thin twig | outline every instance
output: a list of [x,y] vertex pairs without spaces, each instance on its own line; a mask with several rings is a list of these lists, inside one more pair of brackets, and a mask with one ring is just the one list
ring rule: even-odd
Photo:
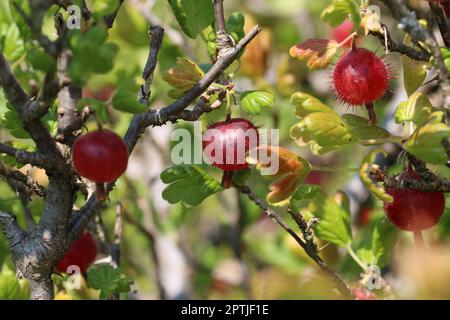
[[[311,245],[306,234],[306,240],[301,239],[295,231],[291,228],[288,225],[279,214],[274,211],[247,186],[237,186],[241,193],[246,194],[249,198],[251,200],[262,209],[264,213],[278,224],[293,237],[296,241],[303,249],[314,261],[320,268],[334,283],[341,294],[347,298],[354,298],[353,294],[351,290],[341,277],[330,268],[318,255],[316,247]],[[305,229],[302,220],[297,220],[301,229]]]

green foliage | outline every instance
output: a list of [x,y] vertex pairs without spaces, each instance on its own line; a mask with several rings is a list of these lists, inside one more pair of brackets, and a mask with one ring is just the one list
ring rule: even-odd
[[43,50],[41,49],[36,48],[32,48],[27,54],[28,59],[33,67],[37,70],[40,70],[44,72],[51,72],[55,70],[56,70],[56,62],[54,58]]
[[348,245],[352,240],[352,236],[350,224],[350,211],[341,206],[332,198],[317,197],[317,199],[309,204],[308,209],[313,216],[319,219],[319,222],[314,225],[313,229],[316,236],[323,240],[342,246]]
[[368,265],[376,265],[381,268],[385,266],[389,263],[390,256],[393,248],[397,240],[398,236],[398,231],[394,226],[384,219],[380,219],[373,230],[372,236],[369,240],[366,245],[358,249],[357,252],[358,256]]
[[208,0],[168,0],[174,14],[184,33],[190,38],[194,39],[207,27],[214,22],[214,16],[213,5],[212,1]]
[[334,27],[338,26],[344,22],[348,17],[350,15],[354,21],[358,22],[359,16],[359,8],[355,1],[351,0],[333,0],[332,3],[327,6],[323,11],[321,17],[324,21],[329,23],[330,25]]
[[163,191],[162,195],[164,199],[173,204],[179,202],[186,205],[195,206],[201,203],[204,199],[213,194],[222,190],[221,184],[207,174],[204,170],[197,166],[191,165],[178,165],[164,170],[161,174],[161,180],[166,184],[170,185]]
[[263,108],[271,108],[274,106],[275,100],[274,96],[268,92],[260,91],[246,91],[240,94],[240,104],[243,111],[251,115],[257,115],[261,113]]
[[126,293],[130,291],[131,286],[134,282],[132,279],[123,274],[120,268],[114,268],[109,265],[101,265],[90,269],[88,272],[88,277],[87,282],[89,287],[100,290],[100,299],[105,300],[111,297],[112,293]]
[[425,124],[417,129],[408,139],[405,143],[404,146],[407,151],[413,155],[429,163],[436,164],[445,164],[449,161],[442,143],[444,139],[450,138],[450,128],[442,122],[443,112],[435,112],[430,115]]
[[424,124],[433,111],[433,107],[427,96],[419,92],[412,94],[406,102],[402,102],[398,105],[396,110],[395,117],[396,123],[413,122],[416,126],[420,126]]
[[0,50],[5,56],[8,61],[15,62],[25,54],[25,50],[24,43],[21,37],[20,31],[16,24],[11,24],[7,27],[6,24],[0,24]]
[[427,63],[414,60],[405,55],[402,55],[403,72],[403,76],[405,88],[408,96],[410,96],[419,89],[426,77],[427,73],[427,68],[428,64]]
[[168,96],[172,98],[177,99],[190,89],[202,79],[205,73],[196,63],[184,57],[179,57],[176,62],[176,66],[172,68],[163,74],[163,78],[166,82],[174,88],[168,92]]
[[351,114],[346,114],[342,116],[342,117],[350,128],[350,133],[354,139],[359,140],[364,140],[362,141],[368,140],[385,139],[389,137],[390,133],[386,130],[378,126],[372,125],[369,124],[369,120],[365,118]]
[[69,72],[73,80],[80,83],[86,82],[92,74],[104,74],[110,71],[114,65],[114,59],[117,54],[119,49],[117,45],[107,41],[108,34],[104,27],[99,25],[93,27],[86,32],[81,32],[77,30],[71,31],[70,42],[70,48],[72,51],[73,55],[70,62]]
[[139,87],[130,81],[124,81],[120,87],[116,91],[112,99],[112,106],[117,110],[130,113],[142,113],[146,111],[148,107],[144,104],[137,101],[137,94]]
[[15,272],[9,269],[6,264],[4,264],[0,273],[0,300],[28,300],[30,295],[28,280],[18,280],[16,276]]
[[30,137],[28,132],[24,129],[20,119],[19,119],[18,115],[12,105],[8,102],[6,104],[8,111],[5,112],[2,116],[2,117],[1,121],[3,125],[9,132],[13,137],[21,139],[29,139]]

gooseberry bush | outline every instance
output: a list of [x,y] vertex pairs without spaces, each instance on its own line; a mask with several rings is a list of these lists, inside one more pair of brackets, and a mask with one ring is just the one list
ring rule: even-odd
[[0,240],[0,299],[8,299],[280,299],[361,299],[450,298],[445,280],[450,276],[450,218],[446,196],[450,189],[450,31],[448,1],[350,0],[263,0],[134,0],[5,0],[0,2],[0,223],[4,236]]

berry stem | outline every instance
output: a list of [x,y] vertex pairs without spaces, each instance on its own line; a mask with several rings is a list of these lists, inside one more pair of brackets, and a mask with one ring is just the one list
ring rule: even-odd
[[377,125],[378,121],[377,120],[376,112],[375,114],[373,103],[369,103],[365,105],[368,111],[369,119],[369,124],[372,125]]
[[413,232],[414,236],[415,245],[419,248],[423,248],[425,247],[424,242],[423,235],[421,231],[417,231]]
[[107,200],[107,196],[105,188],[105,184],[103,183],[96,183],[96,197],[99,202],[104,202]]
[[232,185],[232,181],[233,171],[229,171],[225,170],[223,174],[221,184],[224,189],[229,189]]

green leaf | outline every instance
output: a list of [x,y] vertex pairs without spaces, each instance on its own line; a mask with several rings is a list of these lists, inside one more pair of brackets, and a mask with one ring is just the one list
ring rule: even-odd
[[14,109],[10,103],[8,102],[6,105],[8,109],[3,115],[1,121],[4,127],[8,130],[10,134],[16,138],[23,139],[29,139],[30,137],[28,133],[23,127],[22,123],[19,117]]
[[193,87],[205,74],[201,68],[194,62],[184,57],[179,57],[176,61],[176,66],[172,68],[163,74],[163,79],[170,84],[173,88],[177,89],[181,92],[187,91]]
[[352,238],[350,224],[350,212],[345,210],[340,206],[331,198],[328,198],[323,201],[317,202],[313,202],[310,206],[311,213],[316,217],[319,218],[319,222],[314,225],[314,231],[317,237],[321,239],[338,245],[345,246],[351,242]]
[[228,33],[238,35],[236,36],[238,37],[233,40],[238,41],[245,36],[244,28],[245,22],[245,17],[242,13],[238,12],[233,12],[228,18],[226,22],[226,29]]
[[321,188],[317,185],[303,184],[293,193],[292,198],[298,200],[305,200],[303,199],[311,200],[317,197],[321,192]]
[[161,174],[161,180],[166,184],[170,184],[164,190],[162,194],[163,198],[172,204],[180,202],[187,205],[196,206],[201,203],[204,199],[213,194],[222,190],[221,184],[211,177],[203,170],[197,166],[189,165],[179,165],[177,166],[171,167],[165,170]]
[[295,109],[295,114],[299,117],[303,118],[312,113],[317,112],[333,112],[331,109],[316,98],[308,94],[300,92],[296,92],[291,97],[291,103]]
[[124,81],[126,82],[120,86],[115,93],[112,99],[112,106],[117,110],[121,111],[135,114],[142,113],[146,111],[148,107],[144,104],[137,101],[137,97],[138,87],[133,83],[128,81]]
[[342,120],[339,116],[334,113],[316,113],[318,112],[310,114],[297,124],[291,128],[291,136],[296,139],[303,139],[304,141],[313,140],[319,145],[323,147],[336,147],[354,142],[349,128]]
[[18,280],[16,276],[15,272],[9,269],[5,263],[0,274],[0,300],[28,300],[30,295],[28,281],[26,280]]
[[427,73],[427,67],[428,63],[414,60],[405,55],[402,55],[403,72],[404,84],[406,91],[409,97],[420,88],[426,77]]
[[347,18],[351,15],[353,19],[357,19],[359,15],[359,8],[353,0],[335,0],[322,11],[321,17],[324,21],[329,23],[332,27],[336,27],[343,23]]
[[263,108],[272,108],[274,105],[275,99],[273,95],[267,92],[261,91],[246,91],[241,94],[240,99],[240,103],[243,111],[251,115],[256,115],[260,114]]
[[100,1],[94,1],[93,5],[93,9],[94,13],[99,14],[102,16],[108,15],[113,13],[116,9],[118,5],[118,0],[104,0]]
[[395,116],[396,123],[403,123],[409,121],[413,122],[416,126],[420,126],[424,124],[427,119],[431,114],[433,110],[433,107],[427,96],[419,92],[418,92],[411,95],[407,102],[401,102],[397,107],[396,111]]
[[292,210],[296,212],[300,211],[300,204],[306,200],[309,201],[317,199],[320,196],[322,196],[321,188],[317,185],[314,185],[304,184],[297,188],[297,189],[292,195],[290,199],[289,206]]
[[104,74],[108,72],[113,68],[115,58],[120,48],[115,44],[106,42],[108,35],[106,30],[101,24],[93,27],[86,32],[82,32],[78,30],[71,30],[69,42],[73,55],[71,61],[70,60],[69,72],[73,80],[80,83],[87,81],[92,74]]
[[211,0],[168,0],[174,14],[184,33],[190,38],[195,39],[198,35],[201,32],[207,27],[214,22],[214,13],[213,4]]
[[53,57],[41,49],[33,48],[28,53],[28,58],[33,68],[46,72],[50,72],[56,70],[56,62]]
[[450,128],[440,121],[443,115],[442,112],[434,112],[428,119],[427,123],[416,130],[408,139],[404,144],[404,148],[413,155],[431,164],[440,164],[444,165],[449,161],[442,143],[444,139],[450,138]]
[[23,39],[21,37],[20,31],[16,25],[17,24],[2,24],[0,27],[0,50],[4,55],[6,59],[10,62],[15,62],[25,54],[25,48]]
[[369,242],[365,242],[365,245],[357,250],[357,254],[361,259],[364,262],[368,265],[376,265],[381,269],[389,263],[390,256],[393,248],[396,243],[398,234],[398,230],[395,226],[384,219],[379,219],[373,231],[371,238]]
[[375,263],[381,268],[388,264],[390,255],[395,244],[397,240],[398,231],[395,226],[384,219],[380,219],[373,232],[372,239],[372,251],[375,258]]
[[102,265],[89,269],[88,274],[88,286],[95,289],[100,290],[100,299],[108,299],[112,293],[118,293],[129,292],[131,284],[133,284],[134,281],[123,274],[120,268],[114,268],[110,265]]
[[346,114],[342,116],[342,117],[349,126],[351,127],[350,130],[352,137],[357,140],[387,139],[391,134],[386,130],[378,126],[370,125],[368,119],[356,115],[350,114]]

